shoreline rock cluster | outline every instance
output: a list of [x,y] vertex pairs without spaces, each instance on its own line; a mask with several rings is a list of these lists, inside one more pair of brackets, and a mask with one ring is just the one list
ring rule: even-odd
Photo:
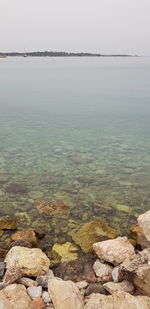
[[[143,309],[150,309],[150,210],[138,217],[136,226],[131,227],[132,240],[125,237],[118,237],[100,241],[93,243],[93,255],[91,259],[91,264],[85,262],[84,258],[79,258],[73,261],[63,262],[57,267],[53,267],[52,260],[40,248],[36,248],[36,236],[33,230],[19,231],[12,235],[13,246],[10,248],[5,257],[0,259],[0,309],[100,309]],[[7,223],[7,228],[15,227],[15,221],[8,220]],[[0,222],[1,228],[5,226],[5,219],[0,217]],[[76,248],[72,246],[71,248],[73,255]],[[66,251],[70,248],[68,242]],[[78,267],[78,275],[76,270]]]

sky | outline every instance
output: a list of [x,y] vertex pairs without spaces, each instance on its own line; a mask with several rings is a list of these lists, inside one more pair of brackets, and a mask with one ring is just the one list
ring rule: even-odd
[[13,51],[18,51],[22,52],[39,50],[41,51],[48,50],[53,51],[94,52],[105,54],[116,53],[134,54],[150,56],[150,0],[0,0],[0,52]]

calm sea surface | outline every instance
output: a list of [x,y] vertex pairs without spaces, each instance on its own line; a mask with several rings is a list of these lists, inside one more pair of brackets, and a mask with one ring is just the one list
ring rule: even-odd
[[[137,215],[150,208],[150,58],[22,58],[12,58],[0,59],[0,215],[13,214],[17,215],[19,228],[26,227],[40,228],[47,231],[47,241],[58,241],[62,242],[69,239],[70,230],[74,227],[91,220],[95,217],[102,217],[113,227],[119,228],[122,234],[126,233],[128,227],[134,223]],[[70,207],[70,214],[68,215],[50,217],[39,213],[34,204],[35,199],[44,200],[52,200],[64,202]]]

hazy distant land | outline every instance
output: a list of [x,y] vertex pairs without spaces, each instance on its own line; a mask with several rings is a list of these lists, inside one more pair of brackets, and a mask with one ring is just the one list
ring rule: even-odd
[[73,52],[62,52],[44,51],[37,51],[33,52],[9,52],[3,53],[5,52],[0,52],[0,57],[14,56],[31,57],[137,57],[137,55],[119,54],[103,54],[95,53],[81,52],[77,53]]

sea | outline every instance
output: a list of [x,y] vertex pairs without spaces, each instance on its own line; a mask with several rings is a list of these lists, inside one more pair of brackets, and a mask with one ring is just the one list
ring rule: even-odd
[[[17,217],[18,229],[31,228],[45,232],[45,243],[50,244],[57,242],[61,243],[70,240],[71,231],[96,218],[102,218],[108,225],[119,230],[120,235],[128,235],[129,227],[135,223],[138,215],[150,209],[150,58],[146,57],[9,57],[0,59],[0,216],[8,215]],[[69,214],[49,215],[39,212],[35,205],[35,200],[46,201],[53,201],[66,204],[69,208]],[[7,243],[8,237],[6,232],[2,237]]]

